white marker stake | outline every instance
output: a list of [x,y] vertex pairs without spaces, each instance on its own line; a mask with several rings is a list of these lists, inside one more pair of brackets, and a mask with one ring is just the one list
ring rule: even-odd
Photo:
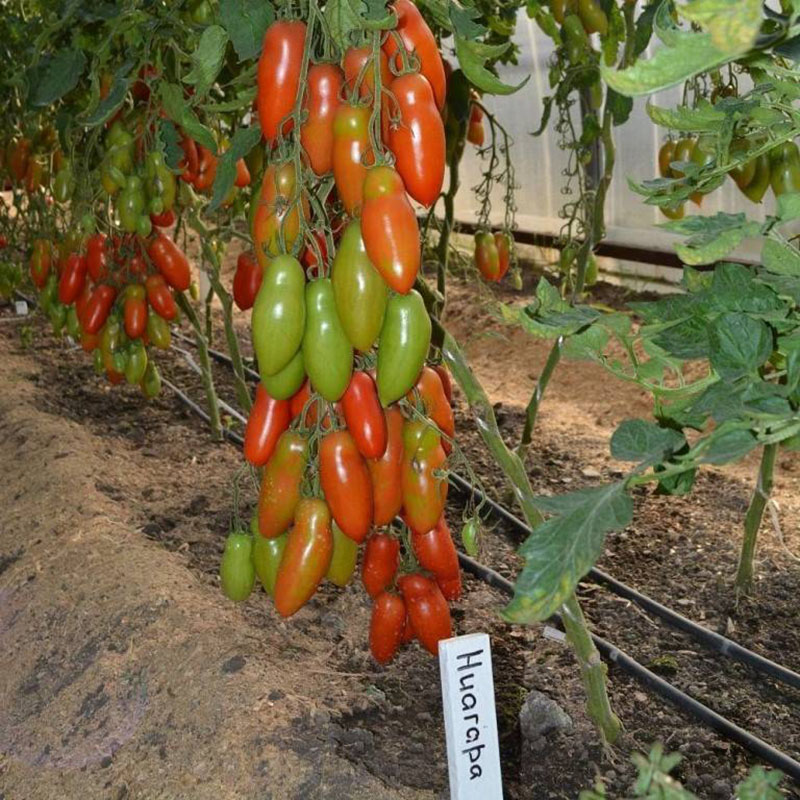
[[448,759],[451,800],[503,800],[490,643],[488,634],[479,633],[444,640],[439,643],[439,658]]

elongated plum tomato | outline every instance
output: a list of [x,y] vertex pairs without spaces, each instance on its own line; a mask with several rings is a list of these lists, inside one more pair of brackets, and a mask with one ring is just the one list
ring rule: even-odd
[[82,327],[87,334],[97,334],[107,319],[116,295],[116,291],[113,287],[103,284],[96,287],[89,298],[86,305],[82,321]]
[[407,614],[405,602],[401,597],[393,593],[383,592],[374,601],[371,617],[369,639],[370,651],[374,659],[381,664],[387,664],[393,657],[402,639],[405,628]]
[[407,294],[412,288],[420,267],[420,238],[417,218],[406,194],[402,179],[396,170],[388,166],[375,166],[367,172],[363,185],[363,203],[361,227],[364,244],[371,263],[391,289],[400,294]]
[[177,306],[170,290],[163,276],[159,274],[149,275],[145,282],[148,303],[159,316],[168,321],[174,319],[177,313]]
[[513,246],[513,240],[510,234],[505,231],[499,231],[494,234],[495,245],[498,253],[498,262],[499,274],[498,281],[502,279],[508,271],[510,265]]
[[295,431],[287,430],[280,437],[276,445],[275,450],[267,463],[263,474],[258,503],[258,522],[261,535],[270,538],[275,538],[288,530],[294,516],[300,497],[301,484],[306,465],[308,443],[305,437]]
[[[433,421],[442,433],[451,440],[454,436],[455,428],[453,412],[445,391],[440,375],[432,367],[424,366],[414,388],[421,403],[426,416]],[[446,453],[450,451],[451,445],[447,438],[442,438],[442,445]],[[410,392],[407,398],[411,403],[416,402],[414,392]]]
[[332,525],[333,543],[333,551],[330,564],[326,573],[326,578],[339,587],[344,587],[349,583],[355,570],[358,557],[359,544],[344,534],[334,521]]
[[243,450],[245,459],[251,464],[258,467],[265,465],[274,451],[278,440],[282,433],[288,428],[290,420],[289,400],[277,400],[269,395],[263,386],[259,384],[256,390],[256,398],[250,412],[245,430]]
[[403,496],[403,506],[406,522],[413,531],[425,533],[433,528],[443,513],[448,487],[446,478],[436,474],[444,469],[446,456],[440,442],[440,436],[435,429],[422,420],[412,420],[405,423],[403,432],[404,446],[404,455],[401,475]]
[[[299,85],[306,34],[306,24],[300,21],[281,21],[273,22],[265,32],[261,55],[258,63],[257,84],[257,109],[264,139],[272,143],[278,137],[280,124],[291,112],[296,101]],[[286,120],[280,132],[284,135],[291,131],[293,120]]]
[[368,107],[343,104],[337,110],[334,118],[333,137],[332,166],[336,188],[345,209],[350,216],[357,216],[363,202],[365,177],[367,173],[365,162],[373,156],[369,138],[369,123],[371,112]]
[[59,280],[58,293],[58,298],[61,303],[67,305],[71,304],[75,301],[82,291],[86,280],[87,266],[85,257],[73,252],[68,258]]
[[414,633],[422,645],[434,655],[438,655],[438,642],[452,636],[451,618],[447,602],[437,584],[433,581],[416,572],[399,578],[398,585],[403,596]]
[[255,570],[252,560],[252,553],[253,539],[248,533],[234,532],[228,536],[220,565],[220,577],[223,591],[228,598],[235,602],[243,602],[251,594],[255,579]]
[[270,597],[274,597],[278,571],[288,537],[288,533],[271,539],[261,536],[258,530],[257,516],[251,526],[251,532],[253,536],[253,552],[252,557],[257,577]]
[[96,283],[106,278],[108,274],[108,267],[106,251],[106,235],[97,233],[90,237],[87,242],[87,263],[88,271],[92,279]]
[[421,567],[433,573],[437,579],[449,580],[458,577],[459,573],[458,555],[448,526],[443,515],[431,531],[423,533],[412,531],[411,542],[414,553]]
[[314,64],[309,67],[307,77],[307,91],[304,103],[308,116],[301,126],[301,143],[314,173],[320,176],[332,171],[333,124],[336,111],[341,103],[340,95],[344,79],[342,71],[338,66],[331,64]]
[[440,194],[444,177],[445,159],[445,135],[443,122],[428,81],[418,73],[407,73],[395,79],[389,87],[396,100],[401,120],[390,128],[389,146],[396,159],[396,167],[410,196],[425,207],[430,207]]
[[400,552],[400,543],[398,539],[385,533],[373,533],[367,541],[362,564],[362,580],[365,588],[369,595],[374,598],[392,585],[399,566]]
[[361,542],[366,538],[371,525],[373,507],[371,479],[365,462],[360,454],[350,433],[343,430],[330,433],[324,436],[319,449],[320,483],[334,519],[344,533],[356,542]]
[[[372,99],[374,92],[374,73],[373,50],[371,45],[360,47],[350,47],[345,52],[342,63],[344,74],[345,84],[349,92],[354,91],[360,76],[361,80],[358,86],[358,96],[362,99]],[[393,77],[389,67],[388,58],[385,52],[381,50],[380,63],[381,86],[388,87]]]
[[[446,95],[446,81],[444,64],[435,37],[415,4],[412,0],[396,0],[391,6],[397,16],[398,22],[396,30],[406,50],[414,53],[419,61],[421,73],[428,81],[432,89],[437,107],[440,111],[444,108]],[[395,67],[399,66],[397,54],[399,48],[396,37],[390,34],[382,47]]]
[[248,310],[253,307],[263,276],[263,268],[252,253],[244,252],[238,256],[236,269],[233,280],[233,297],[238,308],[243,311]]
[[360,371],[353,374],[350,383],[341,400],[345,421],[360,453],[366,458],[379,458],[384,454],[387,444],[387,428],[386,417],[379,400],[375,383],[369,373]]
[[499,255],[494,237],[488,230],[475,234],[475,264],[485,280],[492,282],[500,281],[500,270]]
[[400,511],[402,507],[402,483],[401,474],[404,450],[402,432],[404,421],[401,411],[396,407],[386,408],[387,445],[383,455],[377,459],[368,459],[367,464],[371,479],[373,491],[373,522],[376,527],[389,524]]
[[145,288],[140,284],[131,284],[126,288],[123,309],[124,328],[127,336],[132,339],[140,338],[145,332],[148,318],[147,305],[145,298]]
[[275,608],[282,617],[289,617],[301,608],[311,597],[328,570],[332,558],[333,546],[330,511],[325,501],[318,498],[305,498],[299,501],[278,571],[275,589]]
[[148,254],[156,267],[170,286],[179,291],[184,291],[189,288],[191,281],[191,273],[189,263],[186,256],[170,237],[163,233],[158,233],[148,245]]

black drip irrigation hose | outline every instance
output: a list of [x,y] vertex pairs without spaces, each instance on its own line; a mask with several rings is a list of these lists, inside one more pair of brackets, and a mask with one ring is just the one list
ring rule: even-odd
[[[710,650],[738,661],[793,688],[800,689],[800,674],[782,665],[772,661],[725,637],[698,624],[679,613],[596,568],[592,568],[587,575],[589,579],[608,588],[612,593],[636,603],[640,607],[665,621],[669,625],[690,635]],[[494,514],[526,537],[532,533],[531,528],[508,510],[456,473],[450,473],[449,482],[461,491],[469,494],[480,504],[488,505]],[[209,348],[209,355],[217,362],[232,366],[229,355]],[[260,376],[256,371],[245,367],[245,373],[252,381],[260,381]],[[194,340],[177,330],[176,336],[194,345]]]
[[[737,743],[767,763],[783,772],[794,780],[800,783],[800,763],[753,734],[727,719],[685,693],[646,668],[624,652],[603,638],[591,633],[592,639],[601,654],[656,693],[726,738]],[[514,593],[513,584],[497,572],[462,553],[458,552],[459,561],[465,570],[484,582],[510,596]],[[168,380],[162,382],[188,407],[207,422],[211,419],[206,411]],[[243,444],[242,436],[231,431],[225,431],[226,439],[239,445]],[[458,476],[451,476],[457,478],[459,483],[470,486],[466,481]],[[555,614],[552,619],[561,625],[561,617]],[[510,518],[515,518],[503,509]]]

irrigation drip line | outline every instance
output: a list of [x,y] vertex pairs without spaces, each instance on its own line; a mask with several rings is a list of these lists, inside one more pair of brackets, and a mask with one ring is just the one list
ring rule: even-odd
[[[793,688],[800,689],[800,674],[786,667],[756,653],[728,638],[694,622],[681,614],[597,568],[592,568],[586,577],[590,580],[603,585],[613,593],[635,603],[640,607],[665,621],[669,625],[690,635],[710,650],[738,661]],[[454,487],[470,495],[479,503],[490,507],[495,516],[499,517],[525,537],[532,534],[531,528],[507,509],[456,473],[449,473],[449,481]],[[209,348],[209,355],[215,360],[230,367],[232,359],[226,354]],[[245,374],[253,381],[260,380],[259,373],[246,367]],[[194,340],[177,330],[178,337],[194,345]]]
[[[768,743],[724,717],[682,691],[648,669],[608,641],[590,632],[593,642],[601,654],[665,699],[728,739],[739,744],[752,753],[800,783],[800,762],[773,747]],[[510,596],[514,593],[513,584],[494,570],[481,564],[460,551],[457,556],[463,568],[482,581]],[[167,380],[162,380],[163,384],[176,394],[179,399],[206,422],[211,421],[208,413],[176,386]],[[223,429],[227,439],[240,445],[244,443],[242,437],[234,432]],[[550,619],[563,627],[560,616],[556,614]],[[458,481],[470,487],[469,483],[459,477]]]

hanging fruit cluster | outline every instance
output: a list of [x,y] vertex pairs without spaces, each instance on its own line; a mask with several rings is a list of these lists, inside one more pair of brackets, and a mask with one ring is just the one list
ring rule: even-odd
[[336,57],[314,13],[306,21],[282,19],[267,28],[258,69],[258,116],[267,148],[266,167],[249,212],[255,256],[241,256],[234,279],[234,296],[240,308],[252,307],[252,339],[261,379],[245,433],[244,458],[263,471],[258,506],[250,535],[237,531],[229,538],[221,565],[222,588],[234,601],[248,597],[257,574],[281,615],[290,617],[308,601],[324,577],[343,587],[355,571],[359,546],[364,544],[362,576],[374,603],[370,639],[373,656],[382,664],[390,659],[401,642],[415,637],[432,653],[451,630],[447,600],[459,597],[460,581],[456,551],[444,518],[447,459],[454,433],[449,376],[441,367],[425,366],[431,343],[431,322],[421,295],[414,288],[421,261],[420,231],[412,201],[428,208],[440,195],[445,165],[445,136],[441,113],[445,97],[445,72],[436,39],[411,0],[396,0],[391,7],[397,23],[393,30],[373,32]]

